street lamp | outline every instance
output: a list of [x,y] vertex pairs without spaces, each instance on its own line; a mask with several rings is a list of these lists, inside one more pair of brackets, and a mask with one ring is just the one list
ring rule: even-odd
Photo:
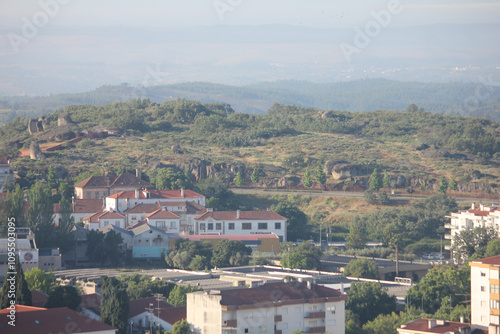
[[322,249],[322,233],[321,235],[322,230],[322,226],[324,222],[321,222],[320,225],[320,239],[319,241],[320,245],[320,249]]

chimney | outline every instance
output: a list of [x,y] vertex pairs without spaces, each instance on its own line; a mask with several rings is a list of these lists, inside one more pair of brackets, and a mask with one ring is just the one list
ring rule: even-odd
[[240,210],[237,210],[236,213],[237,219],[240,219]]
[[431,329],[435,327],[436,327],[436,320],[434,319],[428,319],[428,328]]
[[340,290],[341,294],[344,294],[344,285],[345,284],[341,283]]
[[180,189],[181,197],[185,198],[183,197],[185,197],[184,188],[182,188]]
[[141,179],[142,175],[142,173],[140,169],[138,167],[136,170],[136,177],[140,179]]
[[135,199],[139,199],[139,191],[137,188],[135,191]]
[[213,208],[206,208],[207,212],[213,212]]
[[72,196],[72,203],[71,201],[72,205],[72,211],[74,214],[75,210],[75,198],[76,197]]
[[461,316],[460,318],[460,322],[463,323],[465,323],[465,319],[464,316]]
[[312,289],[312,285],[311,281],[307,281],[307,287],[310,291]]
[[472,203],[471,208],[471,209],[475,209],[475,203]]

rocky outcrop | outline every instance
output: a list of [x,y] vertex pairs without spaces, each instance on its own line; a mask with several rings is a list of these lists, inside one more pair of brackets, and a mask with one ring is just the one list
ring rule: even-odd
[[371,168],[366,168],[365,166],[354,164],[336,164],[333,168],[331,172],[332,178],[340,180],[350,178],[367,175],[372,172]]
[[423,152],[422,151],[422,156],[429,158],[448,158],[462,160],[470,160],[472,159],[465,154],[464,154],[444,149],[428,149]]
[[171,148],[172,152],[176,154],[183,154],[184,152],[178,144],[174,145],[172,145]]
[[39,146],[38,142],[34,141],[35,142],[31,142],[30,147],[30,158],[34,160],[40,160],[45,158]]
[[31,135],[41,132],[44,130],[43,124],[43,120],[30,119],[28,122],[28,130],[30,134]]
[[77,137],[81,134],[72,130],[74,129],[70,126],[60,126],[62,127],[57,127],[50,130],[42,134],[38,135],[38,138],[40,141],[55,142],[53,141],[60,142],[72,139]]
[[58,120],[58,126],[66,126],[72,124],[72,122],[69,113],[63,113],[59,115]]
[[247,179],[250,177],[250,174],[247,175],[247,172],[244,165],[236,165],[224,163],[213,163],[207,160],[195,158],[179,162],[174,165],[179,169],[186,170],[193,174],[197,180],[208,178],[212,178],[233,179],[238,172],[243,173]]

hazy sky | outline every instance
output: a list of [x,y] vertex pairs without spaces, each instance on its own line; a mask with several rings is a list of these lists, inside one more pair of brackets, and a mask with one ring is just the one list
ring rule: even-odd
[[[16,30],[21,28],[23,16],[31,19],[41,8],[40,3],[61,2],[60,9],[50,21],[51,25],[81,25],[108,26],[112,25],[170,27],[210,25],[254,24],[280,24],[303,25],[314,27],[334,28],[341,27],[348,28],[365,22],[373,10],[377,11],[383,9],[396,0],[244,0],[74,0],[0,0],[0,27]],[[401,0],[404,10],[393,25],[410,25],[444,23],[497,23],[500,16],[500,1],[420,0],[407,1]]]

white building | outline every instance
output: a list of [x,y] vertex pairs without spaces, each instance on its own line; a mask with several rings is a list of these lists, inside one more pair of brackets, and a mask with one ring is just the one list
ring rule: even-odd
[[[477,209],[474,203],[473,203],[470,209],[460,211],[456,213],[452,213],[448,218],[450,218],[450,223],[445,225],[445,228],[450,230],[450,233],[445,235],[445,239],[451,240],[453,246],[453,240],[455,236],[464,230],[477,228],[478,227],[491,227],[498,231],[500,237],[500,207],[492,206],[486,206],[481,203]],[[447,246],[447,250],[451,248],[451,246]]]
[[205,206],[205,196],[187,189],[180,189],[178,190],[145,190],[125,191],[106,197],[105,210],[113,210],[123,212],[132,207],[138,204],[155,204],[160,201],[163,202],[169,202],[190,201]]
[[[75,222],[83,221],[87,217],[92,215],[97,212],[102,212],[105,202],[103,199],[75,199],[73,196],[72,200],[71,207],[72,216]],[[60,203],[54,203],[54,217],[53,222],[58,223],[61,217]]]
[[125,215],[115,211],[99,211],[87,217],[83,218],[84,225],[86,229],[91,230],[97,230],[107,225],[113,225],[123,229],[127,229],[126,223],[126,219]]
[[186,306],[179,307],[175,307],[161,299],[154,297],[144,298],[130,301],[130,305],[128,318],[128,323],[133,325],[134,330],[139,328],[148,330],[149,328],[157,329],[160,324],[164,331],[165,330],[170,331],[175,323],[186,318]]
[[471,322],[474,330],[477,328],[485,330],[487,329],[489,334],[500,334],[500,255],[470,262],[471,274]]
[[223,235],[260,234],[273,233],[278,236],[281,242],[287,242],[286,231],[286,218],[272,211],[243,211],[239,210],[233,211],[212,211],[209,209],[208,211],[194,219],[195,223],[195,234],[219,234]]
[[199,334],[215,334],[225,333],[229,334],[262,333],[288,334],[298,329],[308,333],[330,333],[341,334],[345,333],[345,301],[348,297],[337,290],[328,288],[307,282],[295,282],[287,283],[279,282],[265,284],[258,287],[223,290],[202,291],[187,294],[187,320],[191,326],[193,332]]

